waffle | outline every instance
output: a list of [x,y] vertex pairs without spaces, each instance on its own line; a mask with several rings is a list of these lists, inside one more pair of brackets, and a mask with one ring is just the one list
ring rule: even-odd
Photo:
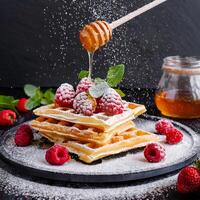
[[65,121],[78,124],[82,124],[82,125],[90,127],[94,127],[101,130],[106,132],[111,131],[117,127],[118,126],[126,122],[136,118],[138,115],[143,114],[146,110],[144,105],[137,104],[133,103],[128,103],[128,105],[124,112],[121,114],[112,116],[108,116],[103,113],[96,113],[91,116],[85,116],[81,114],[76,114],[73,109],[71,109],[63,107],[57,107],[53,104],[52,104],[45,106],[40,107],[34,110],[34,114],[37,116],[42,116],[48,118],[53,118],[53,119]]
[[122,133],[115,135],[108,144],[101,146],[102,145],[97,145],[93,143],[83,143],[75,141],[69,141],[66,143],[61,144],[65,146],[66,146],[71,153],[74,153],[78,155],[80,160],[81,160],[86,163],[92,163],[92,162],[108,156],[116,154],[140,147],[146,146],[147,144],[151,142],[155,142],[159,141],[159,137],[156,135],[152,133],[141,130],[134,127]]
[[41,135],[46,136],[46,132],[48,133],[48,137],[50,137],[52,142],[57,142],[62,143],[69,140],[75,140],[85,142],[96,143],[94,144],[104,145],[109,142],[114,135],[121,133],[133,127],[134,123],[131,121],[125,122],[125,123],[118,126],[114,129],[111,131],[107,132],[103,132],[97,128],[89,127],[79,124],[64,121],[52,119],[52,118],[39,117],[34,120],[31,123],[32,128],[39,131]]

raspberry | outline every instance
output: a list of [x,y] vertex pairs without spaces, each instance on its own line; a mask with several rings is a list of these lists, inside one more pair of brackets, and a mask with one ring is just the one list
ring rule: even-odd
[[144,150],[144,155],[148,162],[159,162],[164,159],[166,155],[164,147],[159,144],[155,143],[150,143],[152,144],[148,144]]
[[53,146],[46,151],[46,153],[45,158],[48,163],[52,165],[62,165],[66,162],[70,160],[70,157],[68,151],[64,146],[59,145],[55,145]]
[[75,92],[73,86],[67,83],[63,83],[65,84],[61,84],[61,85],[57,90],[55,96],[55,101],[58,106],[63,107],[72,107],[74,98],[75,96]]
[[26,104],[28,100],[29,99],[23,98],[19,99],[19,100],[16,107],[17,107],[18,111],[21,112],[26,112],[29,110],[26,108]]
[[155,128],[158,133],[163,134],[167,134],[168,131],[170,131],[170,129],[174,127],[172,123],[169,121],[165,119],[160,119],[162,120],[157,121],[155,125]]
[[33,139],[33,134],[32,130],[29,125],[25,124],[24,124],[20,126],[17,130],[15,134],[15,144],[18,146],[26,146],[30,145]]
[[77,86],[76,90],[76,94],[78,94],[82,92],[88,92],[89,88],[93,85],[93,83],[91,79],[92,78],[88,78],[86,77],[82,79]]
[[96,108],[96,100],[91,96],[87,93],[85,92],[81,92],[83,93],[79,93],[75,98],[73,103],[73,107],[76,113],[79,113],[87,116],[91,116],[94,112]]
[[124,110],[124,103],[121,98],[119,94],[113,89],[112,88],[108,88],[98,102],[98,106],[97,107],[99,112],[103,112],[107,115],[116,115],[122,113]]
[[182,132],[175,128],[171,128],[166,135],[166,142],[169,144],[175,144],[179,143],[183,140],[183,136]]

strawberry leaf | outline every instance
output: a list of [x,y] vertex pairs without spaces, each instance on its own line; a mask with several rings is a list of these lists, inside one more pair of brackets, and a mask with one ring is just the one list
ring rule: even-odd
[[124,76],[125,66],[122,64],[118,64],[120,65],[111,66],[109,69],[109,70],[107,74],[107,79],[106,77],[107,82],[110,87],[117,87],[117,86],[122,80]]
[[200,170],[200,160],[196,160],[195,162],[195,166]]

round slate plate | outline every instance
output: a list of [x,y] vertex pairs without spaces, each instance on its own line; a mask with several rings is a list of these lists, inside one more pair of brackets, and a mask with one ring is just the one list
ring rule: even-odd
[[[143,149],[139,149],[102,159],[102,161],[91,165],[85,164],[79,161],[74,160],[61,166],[53,166],[48,164],[45,160],[45,150],[39,149],[37,145],[33,145],[26,147],[16,147],[14,143],[14,134],[17,127],[13,128],[8,131],[1,137],[0,152],[1,157],[18,169],[33,176],[41,177],[56,180],[75,182],[115,182],[120,182],[134,180],[144,179],[161,175],[180,169],[194,161],[200,148],[200,136],[196,134],[193,130],[177,122],[172,123],[184,133],[184,140],[180,143],[176,145],[169,145],[164,143],[164,136],[160,136],[162,141],[160,142],[165,147],[167,156],[165,160],[159,163],[148,163],[144,158],[143,153]],[[151,132],[155,132],[155,122],[161,118],[146,115],[135,120],[136,125],[137,127]],[[35,138],[39,137],[36,133]]]

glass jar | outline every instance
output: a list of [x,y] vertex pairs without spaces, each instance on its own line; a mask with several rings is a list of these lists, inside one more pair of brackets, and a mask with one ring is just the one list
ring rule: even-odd
[[171,57],[164,58],[164,62],[162,67],[163,71],[163,74],[159,83],[155,96],[155,102],[157,107],[163,115],[176,118],[186,118],[184,119],[193,118],[200,118],[200,58],[196,57],[185,57],[173,56]]

